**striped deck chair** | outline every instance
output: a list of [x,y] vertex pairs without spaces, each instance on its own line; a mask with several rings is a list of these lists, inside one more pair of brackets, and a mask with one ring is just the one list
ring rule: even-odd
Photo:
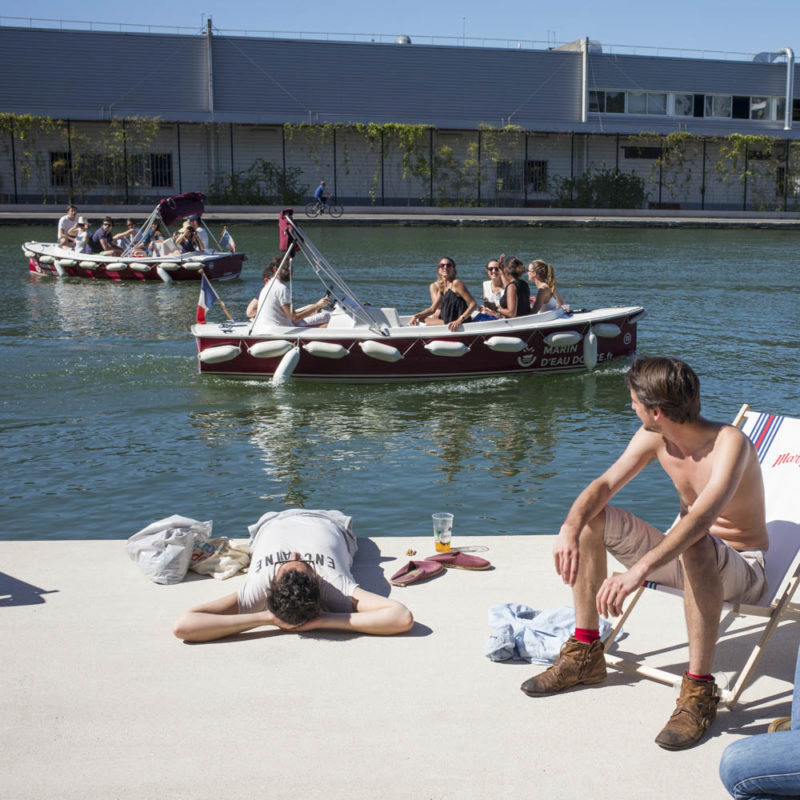
[[[753,605],[725,603],[723,608],[729,612],[721,627],[723,631],[738,615],[757,616],[766,619],[762,633],[730,688],[722,693],[721,702],[729,707],[734,705],[751,677],[772,635],[780,622],[787,619],[800,620],[800,605],[792,600],[800,582],[800,420],[752,411],[746,403],[740,410],[733,423],[741,428],[754,442],[762,468],[765,490],[766,515],[770,544],[765,557],[768,588],[758,603]],[[672,685],[681,678],[675,674],[610,654],[606,656],[609,665]],[[654,589],[682,596],[683,591],[646,581],[633,596],[607,641],[612,642],[646,589]]]

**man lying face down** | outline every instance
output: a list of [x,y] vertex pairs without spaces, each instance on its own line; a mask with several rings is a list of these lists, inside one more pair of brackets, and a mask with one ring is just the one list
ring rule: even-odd
[[291,509],[281,512],[267,512],[251,529],[251,562],[245,583],[239,591],[197,607],[183,614],[174,624],[174,635],[186,641],[209,641],[264,626],[271,626],[295,633],[321,629],[351,631],[376,635],[392,635],[408,631],[414,623],[411,612],[401,603],[362,589],[354,580],[351,571],[357,543],[351,529],[352,519],[337,511],[320,511]]

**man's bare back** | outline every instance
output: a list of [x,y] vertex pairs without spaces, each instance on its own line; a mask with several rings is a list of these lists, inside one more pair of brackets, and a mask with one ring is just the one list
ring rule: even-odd
[[764,512],[764,493],[761,470],[753,443],[738,429],[730,425],[712,422],[701,417],[687,429],[689,453],[659,434],[656,455],[662,467],[672,480],[681,502],[681,517],[690,511],[699,495],[713,478],[715,465],[731,453],[741,451],[744,462],[740,477],[731,497],[719,515],[710,523],[709,532],[738,550],[767,550],[769,545]]

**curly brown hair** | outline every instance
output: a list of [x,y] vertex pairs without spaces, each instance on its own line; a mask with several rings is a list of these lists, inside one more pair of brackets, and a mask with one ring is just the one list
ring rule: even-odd
[[300,625],[318,617],[321,612],[320,591],[316,577],[295,569],[284,571],[273,583],[267,601],[267,608],[281,620],[291,625]]

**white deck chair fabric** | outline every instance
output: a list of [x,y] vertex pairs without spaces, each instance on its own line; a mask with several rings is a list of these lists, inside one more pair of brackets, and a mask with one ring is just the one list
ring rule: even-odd
[[[755,605],[725,603],[723,607],[734,614],[758,616],[768,618],[764,630],[730,689],[723,693],[722,700],[729,707],[735,704],[754,670],[778,623],[784,619],[800,619],[800,607],[792,600],[800,582],[800,420],[773,414],[754,412],[745,404],[734,421],[754,443],[762,469],[765,489],[766,517],[770,543],[765,559],[768,588]],[[672,673],[608,654],[606,659],[610,665],[634,671],[646,677],[672,684],[681,678]],[[647,581],[634,595],[612,632],[609,641],[614,641],[617,632],[628,619],[645,588],[654,589],[682,596],[682,591]]]

